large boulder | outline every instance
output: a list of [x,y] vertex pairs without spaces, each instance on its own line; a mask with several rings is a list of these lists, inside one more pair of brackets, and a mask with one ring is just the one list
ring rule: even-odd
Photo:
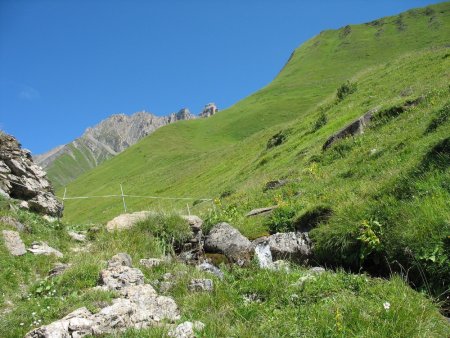
[[107,223],[106,228],[108,231],[123,230],[132,228],[135,224],[139,222],[144,220],[153,214],[151,211],[141,211],[139,212],[122,214],[116,217]]
[[62,203],[58,201],[54,195],[50,182],[46,179],[46,173],[38,166],[34,164],[30,153],[27,149],[22,149],[20,143],[12,136],[2,133],[0,136],[0,194],[3,196],[25,201],[31,210],[43,214],[47,214],[53,216],[61,216],[63,208]]
[[312,253],[312,244],[307,233],[295,232],[288,232],[286,233],[277,233],[270,236],[257,239],[252,244],[253,249],[257,251],[257,257],[264,261],[264,255],[268,258],[267,264],[270,265],[270,259],[268,256],[267,247],[270,247],[270,253],[274,261],[275,260],[281,260],[286,259],[298,262],[303,262],[308,260]]
[[223,254],[230,260],[240,265],[247,263],[251,257],[251,242],[236,229],[227,223],[223,222],[216,225],[212,228],[204,244],[204,248],[206,252]]

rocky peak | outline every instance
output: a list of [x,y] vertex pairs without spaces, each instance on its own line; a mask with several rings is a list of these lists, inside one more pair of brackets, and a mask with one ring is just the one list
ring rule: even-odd
[[209,117],[213,115],[218,112],[218,109],[215,103],[208,103],[204,108],[202,112],[200,113],[200,117],[205,118],[205,117]]
[[29,150],[21,148],[21,144],[12,136],[0,132],[0,193],[3,197],[19,199],[25,201],[20,205],[33,211],[54,216],[60,215],[62,211],[62,204],[54,197],[52,186],[46,177],[46,173],[38,166],[33,161]]

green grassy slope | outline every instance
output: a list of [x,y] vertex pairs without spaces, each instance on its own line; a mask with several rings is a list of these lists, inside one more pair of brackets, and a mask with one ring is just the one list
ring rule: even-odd
[[[280,74],[270,85],[210,119],[182,122],[162,128],[122,154],[105,163],[68,186],[68,195],[99,195],[119,192],[119,183],[123,183],[126,193],[144,195],[215,197],[230,186],[238,188],[250,180],[262,183],[268,177],[278,176],[280,168],[276,167],[271,171],[267,169],[254,171],[254,163],[264,148],[268,138],[285,124],[294,123],[307,127],[316,113],[317,105],[333,95],[341,83],[365,71],[371,66],[387,62],[409,51],[413,51],[432,46],[442,46],[450,41],[449,2],[424,9],[410,11],[398,16],[383,19],[364,25],[348,26],[336,31],[325,31],[298,48]],[[104,221],[121,212],[121,203],[109,200],[69,201],[66,205],[66,216],[68,220],[85,221]],[[149,206],[148,200],[131,200],[127,203],[133,211]],[[342,114],[336,128],[362,112],[358,109]],[[314,136],[315,142],[320,143],[334,129],[329,128]],[[365,104],[369,108],[386,100],[381,97]],[[297,168],[301,163],[287,165],[282,171],[286,174],[288,167]],[[161,202],[164,207],[173,205]]]

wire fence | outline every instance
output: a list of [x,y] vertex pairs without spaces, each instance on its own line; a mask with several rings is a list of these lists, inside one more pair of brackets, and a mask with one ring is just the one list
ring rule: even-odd
[[[67,196],[67,187],[64,188],[64,193],[62,197],[57,196],[62,202],[64,208],[65,201],[70,200],[90,199],[94,199],[99,198],[99,199],[106,198],[120,198],[122,202],[125,214],[128,210],[126,200],[126,198],[137,199],[165,200],[177,201],[190,201],[207,202],[211,202],[212,207],[215,212],[215,207],[214,200],[210,198],[204,198],[182,197],[173,197],[161,196],[145,195],[141,195],[125,194],[122,184],[120,184],[120,194],[99,195],[81,196]],[[191,208],[189,207],[189,203],[186,203],[186,208],[189,216],[191,214]]]
[[[99,199],[110,198],[120,198],[123,206],[124,211],[126,214],[128,210],[127,206],[126,199],[149,199],[154,200],[187,201],[196,201],[200,203],[203,202],[211,202],[212,207],[215,212],[215,207],[214,200],[210,198],[177,197],[158,196],[150,195],[141,195],[125,194],[122,184],[120,184],[120,194],[99,195],[79,196],[67,196],[67,187],[64,188],[64,192],[62,197],[55,195],[62,203],[64,209],[65,202],[69,200]],[[9,179],[5,179],[13,184],[29,189],[31,188],[15,181]],[[189,203],[186,203],[186,208],[188,215],[191,215],[191,208],[189,207]]]

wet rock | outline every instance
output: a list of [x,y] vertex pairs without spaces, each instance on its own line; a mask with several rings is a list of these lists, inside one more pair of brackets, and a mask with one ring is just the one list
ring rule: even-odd
[[250,248],[251,250],[251,242],[236,229],[227,223],[223,222],[216,225],[212,228],[205,242],[204,247],[207,252],[224,254],[228,259],[240,265],[244,265],[250,261],[251,257]]
[[62,259],[63,255],[60,251],[59,251],[51,247],[45,242],[33,242],[30,248],[28,248],[28,251],[33,253],[35,255],[45,255],[49,256],[50,255],[54,255]]
[[153,212],[147,211],[139,211],[141,212],[129,213],[120,215],[116,217],[107,223],[106,228],[109,231],[122,230],[129,229],[139,222],[144,220],[153,214]]
[[86,235],[72,231],[69,231],[68,233],[69,237],[70,237],[74,240],[80,242],[85,242],[86,240]]
[[192,322],[186,321],[186,322],[179,324],[176,328],[172,329],[168,332],[168,336],[170,337],[177,338],[194,338],[196,337],[195,333],[198,332],[203,331],[206,325],[199,321]]
[[274,209],[278,208],[278,206],[271,206],[269,207],[259,208],[251,210],[250,212],[245,215],[248,217],[250,217],[260,215],[266,215],[271,213]]
[[24,244],[20,237],[19,233],[15,231],[5,230],[2,231],[2,232],[6,248],[7,248],[11,255],[15,256],[19,256],[23,255],[27,252]]
[[10,216],[4,216],[0,217],[0,223],[10,226],[14,228],[18,231],[21,232],[28,231],[29,229],[23,224],[14,218]]
[[202,263],[196,267],[198,270],[207,272],[213,274],[222,280],[224,277],[224,275],[222,271],[217,267],[212,264],[207,262],[204,262]]
[[192,279],[188,287],[191,292],[212,292],[214,288],[213,281],[210,279]]

